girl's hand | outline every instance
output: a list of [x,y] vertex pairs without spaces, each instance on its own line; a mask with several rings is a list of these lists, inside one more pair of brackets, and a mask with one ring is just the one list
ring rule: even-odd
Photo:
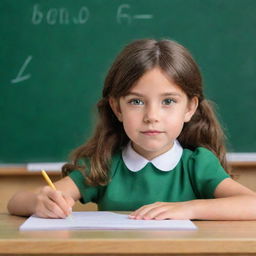
[[38,216],[38,217],[47,218],[66,218],[72,211],[72,206],[74,205],[74,201],[71,197],[64,194],[60,191],[52,189],[50,186],[44,186],[36,195],[34,207],[34,214]]
[[152,204],[146,205],[140,208],[129,215],[130,218],[140,220],[149,220],[156,219],[154,220],[175,219],[192,219],[194,218],[193,205],[192,201],[189,201],[185,202],[157,202]]

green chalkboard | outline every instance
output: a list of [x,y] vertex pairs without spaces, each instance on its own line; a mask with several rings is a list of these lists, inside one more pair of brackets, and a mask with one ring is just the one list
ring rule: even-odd
[[256,0],[104,0],[0,0],[0,159],[0,163],[53,162],[66,161],[70,151],[82,143],[91,133],[95,118],[95,105],[100,96],[104,78],[114,58],[124,45],[135,39],[152,37],[157,39],[168,38],[178,41],[190,50],[198,63],[203,74],[207,96],[217,104],[219,116],[227,132],[230,152],[256,152],[256,101]]

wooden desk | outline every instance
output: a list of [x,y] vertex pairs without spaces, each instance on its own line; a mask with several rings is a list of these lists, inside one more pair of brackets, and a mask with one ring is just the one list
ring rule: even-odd
[[123,255],[187,255],[234,255],[256,255],[256,221],[194,221],[199,230],[193,231],[146,231],[138,230],[134,231],[130,230],[117,231],[87,230],[65,231],[31,231],[21,232],[17,229],[26,218],[11,216],[2,212],[0,215],[0,255],[84,255]]

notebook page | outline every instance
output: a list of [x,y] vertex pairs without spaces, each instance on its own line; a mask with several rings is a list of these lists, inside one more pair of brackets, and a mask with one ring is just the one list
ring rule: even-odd
[[69,217],[65,219],[49,219],[41,218],[34,216],[29,217],[20,227],[20,231],[29,230],[64,230],[87,229],[148,229],[183,230],[194,230],[198,228],[189,220],[137,220],[129,219],[127,214],[121,214],[112,212],[96,211],[90,212],[73,212],[71,218]]

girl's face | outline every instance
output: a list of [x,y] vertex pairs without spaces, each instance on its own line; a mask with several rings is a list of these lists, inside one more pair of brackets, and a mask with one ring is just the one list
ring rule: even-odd
[[119,102],[112,98],[110,100],[110,104],[119,121],[123,122],[124,129],[127,135],[131,140],[134,150],[141,155],[150,160],[169,150],[173,145],[174,140],[178,137],[182,130],[184,122],[188,122],[196,110],[198,103],[198,101],[196,97],[189,101],[187,95],[175,84],[169,80],[159,68],[154,68],[144,74],[132,88],[126,96],[120,98]]

